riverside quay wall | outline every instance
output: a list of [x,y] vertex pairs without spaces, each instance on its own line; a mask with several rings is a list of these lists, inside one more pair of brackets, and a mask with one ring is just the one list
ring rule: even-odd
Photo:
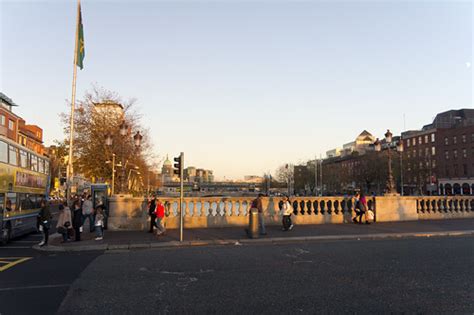
[[[370,210],[375,211],[375,222],[387,222],[461,218],[474,218],[474,196],[432,197],[414,197],[384,196],[368,198],[368,205]],[[248,225],[248,215],[253,197],[193,197],[184,198],[184,228],[228,227]],[[331,224],[352,223],[351,218],[355,215],[353,199],[345,197],[295,197],[290,199],[294,209],[293,221],[298,225],[310,224]],[[108,228],[112,230],[144,230],[148,228],[149,221],[147,201],[142,198],[135,198],[124,196],[115,196],[110,199],[109,209]],[[281,225],[280,206],[283,198],[277,197],[262,198],[266,225]],[[165,204],[166,212],[165,224],[168,229],[178,228],[180,219],[178,198],[161,197],[160,200]]]

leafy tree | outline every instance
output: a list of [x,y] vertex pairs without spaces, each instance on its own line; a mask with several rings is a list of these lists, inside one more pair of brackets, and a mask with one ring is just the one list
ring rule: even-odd
[[[116,170],[116,185],[126,184],[129,175],[134,176],[139,173],[130,170],[135,169],[143,174],[147,173],[153,158],[149,138],[149,131],[143,125],[141,121],[141,115],[135,108],[135,100],[123,100],[117,93],[93,86],[92,90],[86,92],[82,100],[78,101],[74,121],[74,173],[80,174],[93,181],[108,181],[112,176],[112,167],[110,162],[114,153],[116,157],[116,163],[120,165]],[[70,134],[69,114],[63,112],[62,117],[65,135]],[[143,137],[140,148],[135,147],[133,136],[138,130]],[[127,136],[121,136],[119,130],[123,121],[128,127]],[[106,138],[108,134],[112,135],[113,143],[111,147],[106,146]],[[122,106],[123,111],[119,110],[116,105]],[[107,104],[111,106],[103,106],[99,104]]]

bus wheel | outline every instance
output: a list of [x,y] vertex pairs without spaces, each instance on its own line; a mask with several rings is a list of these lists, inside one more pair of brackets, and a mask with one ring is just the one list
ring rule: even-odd
[[1,242],[3,245],[6,245],[9,241],[11,237],[11,225],[9,224],[8,223],[2,231],[2,235]]

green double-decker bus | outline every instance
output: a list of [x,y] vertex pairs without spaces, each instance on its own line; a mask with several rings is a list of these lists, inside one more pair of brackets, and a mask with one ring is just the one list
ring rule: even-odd
[[41,201],[48,196],[50,164],[48,158],[40,155],[0,135],[0,242],[5,244],[12,238],[37,230],[37,218],[40,208]]

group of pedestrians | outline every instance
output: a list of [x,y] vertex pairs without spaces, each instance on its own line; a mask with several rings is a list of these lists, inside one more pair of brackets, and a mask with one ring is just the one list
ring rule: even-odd
[[[56,226],[56,231],[63,236],[61,243],[63,243],[74,240],[75,242],[81,241],[81,236],[86,220],[89,220],[89,229],[90,233],[96,232],[96,241],[102,240],[104,235],[105,207],[102,203],[98,204],[94,209],[91,196],[89,195],[86,197],[76,197],[72,200],[71,209],[69,206],[67,201],[66,201],[59,205],[59,214]],[[41,209],[38,216],[39,225],[39,229],[43,234],[43,239],[38,245],[42,247],[48,245],[49,235],[51,227],[51,222],[53,218],[47,201],[43,200],[41,203]]]
[[149,233],[154,233],[154,229],[155,227],[157,231],[156,234],[158,236],[162,236],[166,235],[166,230],[164,226],[165,211],[165,207],[161,201],[155,197],[154,196],[150,202],[149,201],[148,213],[150,217],[150,226]]
[[[373,211],[369,209],[367,200],[364,193],[356,193],[354,197],[354,208],[356,215],[353,219],[354,223],[363,224],[363,217],[365,220],[365,224],[370,224],[370,221],[374,221],[374,215]],[[282,200],[279,205],[281,215],[282,219],[282,231],[291,231],[294,227],[292,220],[292,216],[294,213],[294,209],[292,205],[288,196],[284,196]],[[263,194],[259,194],[257,198],[253,200],[251,206],[251,210],[254,209],[258,211],[259,229],[260,235],[267,235],[266,231],[264,219],[264,212],[262,200],[264,196]]]
[[361,218],[365,217],[365,224],[370,224],[370,222],[369,221],[374,219],[374,215],[372,211],[372,210],[369,209],[368,205],[367,200],[364,193],[360,193],[356,193],[356,194],[354,198],[354,207],[356,214],[356,216],[352,219],[354,223],[359,224],[363,224],[363,219]]

